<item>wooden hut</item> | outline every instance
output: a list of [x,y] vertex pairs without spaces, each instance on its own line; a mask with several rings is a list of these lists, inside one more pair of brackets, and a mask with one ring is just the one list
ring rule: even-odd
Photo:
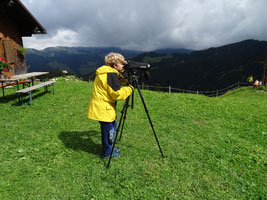
[[23,49],[23,44],[22,37],[30,37],[34,34],[45,34],[46,30],[42,26],[37,20],[22,3],[20,0],[0,0],[0,58],[6,58],[9,62],[13,62],[15,66],[14,71],[15,74],[19,74],[27,72],[26,63],[24,55],[21,49]]

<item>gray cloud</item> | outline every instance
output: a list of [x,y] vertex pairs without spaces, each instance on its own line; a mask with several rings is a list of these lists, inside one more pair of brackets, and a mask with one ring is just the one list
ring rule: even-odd
[[50,46],[114,46],[131,49],[144,50],[152,50],[158,48],[165,48],[169,47],[176,48],[202,49],[214,46],[218,46],[247,39],[267,40],[267,25],[264,21],[267,17],[267,1],[265,0],[155,0],[74,0],[44,0],[40,1],[34,0],[21,0],[24,4],[47,30],[48,34],[44,35],[35,35],[30,38],[24,38],[24,46],[41,49]]

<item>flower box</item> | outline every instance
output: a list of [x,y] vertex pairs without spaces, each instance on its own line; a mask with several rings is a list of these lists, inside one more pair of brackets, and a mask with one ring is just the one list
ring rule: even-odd
[[9,78],[14,75],[14,72],[12,71],[7,71],[9,72],[2,71],[1,74],[8,78]]

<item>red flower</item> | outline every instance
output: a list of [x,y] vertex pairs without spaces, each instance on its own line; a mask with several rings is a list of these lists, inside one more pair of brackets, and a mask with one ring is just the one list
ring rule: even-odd
[[5,70],[3,71],[8,72],[11,67],[12,67],[11,63],[6,60],[7,59],[1,58],[0,59],[0,70]]

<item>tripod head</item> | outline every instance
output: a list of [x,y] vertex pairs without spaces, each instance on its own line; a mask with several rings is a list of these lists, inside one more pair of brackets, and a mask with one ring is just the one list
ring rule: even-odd
[[142,77],[146,80],[149,80],[150,78],[149,70],[150,68],[150,64],[148,63],[139,62],[131,61],[127,61],[124,65],[125,72],[127,72],[128,80],[129,84],[133,85],[135,87],[133,80],[141,79]]

